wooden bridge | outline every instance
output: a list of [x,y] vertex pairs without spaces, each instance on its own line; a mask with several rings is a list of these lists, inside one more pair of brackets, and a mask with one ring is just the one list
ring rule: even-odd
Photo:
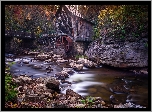
[[12,37],[13,39],[13,37],[26,38],[36,38],[36,35],[34,33],[21,31],[17,31],[5,30],[5,37]]

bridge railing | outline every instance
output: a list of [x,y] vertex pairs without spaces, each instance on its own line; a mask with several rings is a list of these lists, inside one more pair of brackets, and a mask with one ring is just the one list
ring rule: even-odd
[[5,37],[14,37],[27,38],[36,38],[36,35],[31,33],[31,32],[17,31],[5,30]]

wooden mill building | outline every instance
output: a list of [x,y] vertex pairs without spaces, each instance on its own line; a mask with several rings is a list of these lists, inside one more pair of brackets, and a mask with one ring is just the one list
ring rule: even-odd
[[65,6],[63,6],[60,10],[60,12],[57,12],[56,17],[56,23],[55,23],[57,30],[60,34],[60,38],[57,39],[56,44],[57,42],[56,47],[60,46],[64,46],[64,47],[66,51],[70,51],[72,49],[78,54],[83,54],[84,50],[87,48],[88,44],[92,41],[93,31],[93,26],[94,24],[90,22],[85,19],[84,19],[80,16],[79,16],[78,12],[72,13],[69,8]]

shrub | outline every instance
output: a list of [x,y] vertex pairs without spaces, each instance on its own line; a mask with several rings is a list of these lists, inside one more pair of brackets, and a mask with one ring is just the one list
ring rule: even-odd
[[[5,72],[5,101],[8,102],[6,101],[11,101],[15,99],[17,94],[17,91],[14,89],[17,87],[15,83],[12,78],[12,74],[11,76],[10,72]],[[5,71],[8,71],[10,69],[7,65],[5,68]]]

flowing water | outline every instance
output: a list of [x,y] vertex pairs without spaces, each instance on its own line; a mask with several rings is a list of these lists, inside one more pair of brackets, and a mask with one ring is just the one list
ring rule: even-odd
[[[134,73],[126,71],[109,68],[100,66],[101,67],[89,69],[84,67],[82,71],[77,71],[68,78],[66,80],[70,81],[73,84],[61,84],[61,92],[65,94],[67,89],[71,89],[81,95],[86,96],[102,97],[103,100],[110,103],[111,101],[109,100],[111,95],[114,95],[115,99],[117,99],[116,103],[120,103],[133,102],[133,103],[148,107],[148,76],[146,75],[135,75]],[[61,71],[63,67],[66,67],[65,64],[58,65],[57,63],[53,62],[49,63],[45,63],[42,61],[34,61],[29,63],[31,64],[23,64],[22,61],[24,60],[28,60],[35,59],[31,56],[20,56],[13,61],[17,62],[11,67],[11,72],[16,75],[18,75],[25,74],[33,77],[34,78],[43,77],[54,76],[54,74]],[[54,70],[50,73],[46,73],[46,72],[45,68],[50,65],[53,69]],[[36,69],[31,66],[36,65],[34,64],[40,65],[43,67],[40,69]]]

